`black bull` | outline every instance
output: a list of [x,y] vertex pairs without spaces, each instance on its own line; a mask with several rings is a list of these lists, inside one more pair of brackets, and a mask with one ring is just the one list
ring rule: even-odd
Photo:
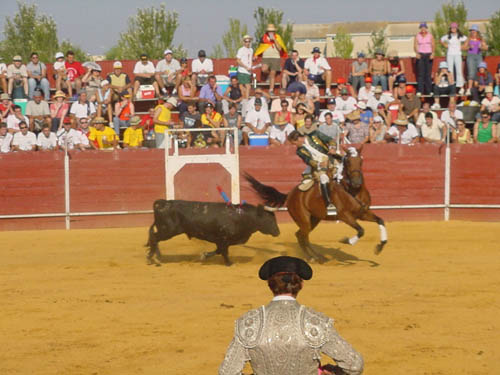
[[153,206],[154,212],[154,223],[150,226],[148,243],[149,249],[147,259],[149,264],[157,263],[153,260],[154,255],[161,261],[161,255],[157,242],[167,240],[177,235],[185,233],[190,240],[192,237],[214,243],[218,246],[215,251],[203,253],[202,259],[218,254],[222,255],[226,265],[230,265],[228,254],[228,246],[246,243],[252,234],[257,231],[275,236],[280,234],[274,213],[266,211],[262,205],[256,206],[245,204],[238,206],[233,206],[222,203],[173,200],[165,200],[161,199],[154,202]]

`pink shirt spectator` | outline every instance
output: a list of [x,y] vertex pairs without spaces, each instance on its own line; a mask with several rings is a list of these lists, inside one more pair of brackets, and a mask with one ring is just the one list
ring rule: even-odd
[[417,45],[417,52],[419,53],[423,53],[428,54],[432,53],[432,36],[430,33],[426,33],[425,37],[420,32],[416,35]]

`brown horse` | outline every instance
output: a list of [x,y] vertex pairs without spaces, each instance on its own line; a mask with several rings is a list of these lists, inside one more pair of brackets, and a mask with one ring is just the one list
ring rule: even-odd
[[[380,232],[380,241],[375,248],[375,254],[379,254],[387,242],[387,233],[383,219],[374,214],[369,208],[370,196],[367,190],[362,188],[364,181],[361,172],[361,159],[359,152],[356,156],[349,154],[342,159],[343,175],[348,177],[350,181],[343,184],[334,181],[330,181],[330,198],[337,210],[337,215],[327,215],[326,207],[317,182],[307,191],[302,191],[296,186],[286,195],[271,187],[262,184],[249,174],[245,174],[246,179],[266,205],[276,208],[286,206],[289,213],[299,228],[296,234],[299,245],[309,259],[313,259],[319,262],[323,262],[327,259],[312,248],[309,239],[309,234],[318,224],[321,220],[342,221],[356,230],[357,234],[350,238],[343,238],[340,242],[353,245],[364,235],[364,229],[358,224],[357,220],[376,222],[379,226]],[[354,193],[358,193],[358,197],[351,195],[348,191],[350,185]]]
[[362,167],[363,159],[361,155],[363,147],[362,144],[360,148],[348,147],[343,146],[343,150],[347,153],[342,159],[342,178],[341,183],[346,191],[367,207],[370,207],[371,203],[371,197],[365,183],[364,177],[362,171]]

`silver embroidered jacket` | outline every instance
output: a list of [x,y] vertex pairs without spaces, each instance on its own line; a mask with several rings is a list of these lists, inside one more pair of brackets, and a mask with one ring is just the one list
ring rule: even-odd
[[318,375],[318,366],[322,353],[332,358],[345,373],[351,375],[361,374],[363,370],[363,360],[361,355],[337,333],[333,326],[333,320],[322,314],[300,304],[294,300],[280,300],[250,311],[237,320],[235,324],[235,335],[226,353],[224,360],[219,369],[219,375],[240,375],[246,361],[250,361],[255,375]]

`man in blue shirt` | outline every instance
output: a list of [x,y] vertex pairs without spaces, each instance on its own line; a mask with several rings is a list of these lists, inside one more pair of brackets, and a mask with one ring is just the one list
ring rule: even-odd
[[206,103],[211,103],[216,109],[217,112],[222,113],[222,103],[223,93],[221,87],[217,85],[216,77],[212,75],[208,79],[208,83],[201,87],[199,98],[199,112],[203,114]]

